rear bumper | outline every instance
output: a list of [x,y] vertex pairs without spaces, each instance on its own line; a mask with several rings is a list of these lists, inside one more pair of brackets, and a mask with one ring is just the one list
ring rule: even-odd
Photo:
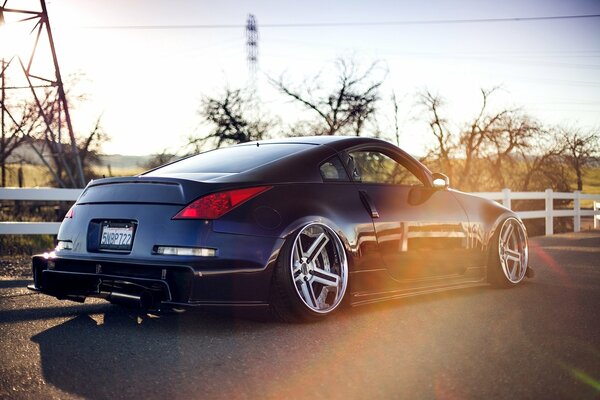
[[216,267],[204,262],[200,265],[188,264],[179,264],[170,262],[150,263],[146,260],[124,260],[85,258],[48,257],[37,255],[32,258],[32,264],[34,283],[29,289],[61,299],[84,301],[86,297],[104,298],[112,302],[138,303],[147,308],[176,307],[243,307],[254,306],[259,308],[268,306],[269,290],[274,260],[273,256],[262,268],[223,268],[222,260]]

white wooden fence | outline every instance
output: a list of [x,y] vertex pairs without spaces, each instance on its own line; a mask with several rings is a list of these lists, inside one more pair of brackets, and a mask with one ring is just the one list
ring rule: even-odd
[[[506,207],[512,209],[511,204],[511,200],[545,200],[545,206],[543,210],[529,211],[518,211],[517,213],[521,219],[526,219],[545,218],[545,235],[551,235],[554,233],[553,217],[573,217],[574,221],[574,232],[579,232],[581,229],[581,216],[593,216],[593,229],[600,227],[600,195],[584,194],[579,191],[572,192],[555,192],[551,189],[546,189],[545,192],[513,192],[509,189],[504,189],[500,192],[477,192],[472,194],[489,199],[499,201]],[[573,209],[554,209],[554,200],[573,200]],[[593,209],[585,210],[581,209],[581,200],[591,200],[593,203]]]
[[[594,229],[600,228],[600,195],[584,194],[578,191],[572,193],[554,192],[549,188],[544,192],[513,192],[508,189],[499,192],[477,192],[472,194],[489,199],[499,201],[507,208],[511,208],[511,200],[545,200],[545,206],[543,210],[516,212],[523,219],[545,218],[545,235],[550,235],[554,234],[553,223],[553,217],[574,217],[574,232],[581,231],[581,216],[592,216]],[[25,188],[0,188],[0,200],[61,201],[75,201],[83,190],[81,189]],[[0,221],[0,234],[57,234],[60,224],[59,222],[20,222]],[[555,210],[553,204],[555,199],[568,200],[573,200],[573,209],[562,210]],[[581,200],[589,200],[593,202],[593,209],[581,209]]]
[[[83,189],[67,189],[45,188],[0,188],[0,201],[5,200],[19,200],[42,201],[70,201],[75,202]],[[20,222],[0,221],[0,234],[50,234],[55,235],[58,233],[60,222]]]

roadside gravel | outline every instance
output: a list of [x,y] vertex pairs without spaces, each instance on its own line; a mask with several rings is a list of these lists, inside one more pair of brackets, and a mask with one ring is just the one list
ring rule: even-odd
[[13,277],[32,277],[31,266],[31,256],[0,256],[0,276]]

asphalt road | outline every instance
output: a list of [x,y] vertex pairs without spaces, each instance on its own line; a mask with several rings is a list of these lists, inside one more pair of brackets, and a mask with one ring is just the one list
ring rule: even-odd
[[456,291],[344,310],[326,322],[298,325],[243,320],[202,313],[191,313],[157,318],[141,317],[98,300],[83,305],[59,301],[26,291],[27,279],[3,277],[0,281],[0,398],[87,398],[94,399],[139,398],[199,399],[214,398],[240,399],[325,398],[363,399],[418,398],[462,399],[498,398],[565,399],[600,398],[600,231],[540,238],[531,241],[531,263],[538,275],[518,288],[506,290],[483,288]]

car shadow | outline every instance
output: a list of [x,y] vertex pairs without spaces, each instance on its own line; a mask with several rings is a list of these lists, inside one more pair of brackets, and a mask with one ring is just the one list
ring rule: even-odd
[[237,315],[199,311],[161,315],[150,315],[134,310],[106,304],[71,307],[80,315],[33,336],[31,340],[38,344],[42,371],[45,382],[73,395],[91,399],[158,397],[182,397],[186,393],[197,393],[197,397],[208,396],[226,397],[227,392],[239,387],[239,382],[245,382],[277,369],[276,365],[302,365],[308,343],[334,341],[343,331],[342,342],[355,346],[356,337],[371,337],[373,323],[384,321],[382,314],[398,311],[408,306],[417,308],[428,303],[458,300],[473,296],[488,295],[489,288],[479,287],[432,294],[344,309],[322,322],[309,324],[290,324],[274,322],[260,317],[256,319],[241,318]]
[[[108,304],[86,304],[84,305],[79,305],[55,307],[38,307],[22,309],[6,310],[0,311],[0,323],[10,323],[45,320],[55,318],[60,318],[83,315],[97,314],[106,311],[109,306]],[[9,297],[20,296],[36,296],[32,293],[27,293],[11,296]]]
[[406,307],[430,304],[441,302],[450,302],[454,300],[463,299],[476,296],[486,296],[494,293],[507,291],[516,293],[536,284],[537,282],[527,279],[520,283],[517,287],[507,288],[497,288],[490,285],[477,286],[464,288],[448,289],[438,292],[414,295],[395,299],[391,299],[352,307],[349,311],[355,314],[366,314],[381,311],[396,309],[399,307]]
[[32,283],[32,279],[8,279],[6,280],[0,280],[0,289],[25,288],[28,284]]
[[488,288],[474,287],[427,294],[422,294],[393,299],[388,299],[367,304],[360,305],[352,307],[351,312],[357,314],[361,314],[398,308],[399,307],[404,307],[413,304],[420,304],[433,303],[441,301],[445,301],[449,299],[475,295]]
[[45,382],[71,394],[91,399],[135,398],[144,397],[178,397],[173,381],[185,380],[185,376],[199,374],[205,376],[224,364],[236,359],[236,354],[247,351],[247,337],[285,328],[285,324],[237,318],[231,315],[196,311],[181,314],[153,315],[112,305],[102,305],[100,309],[92,308],[69,320],[46,330],[32,337],[32,341],[39,345],[41,368]]

